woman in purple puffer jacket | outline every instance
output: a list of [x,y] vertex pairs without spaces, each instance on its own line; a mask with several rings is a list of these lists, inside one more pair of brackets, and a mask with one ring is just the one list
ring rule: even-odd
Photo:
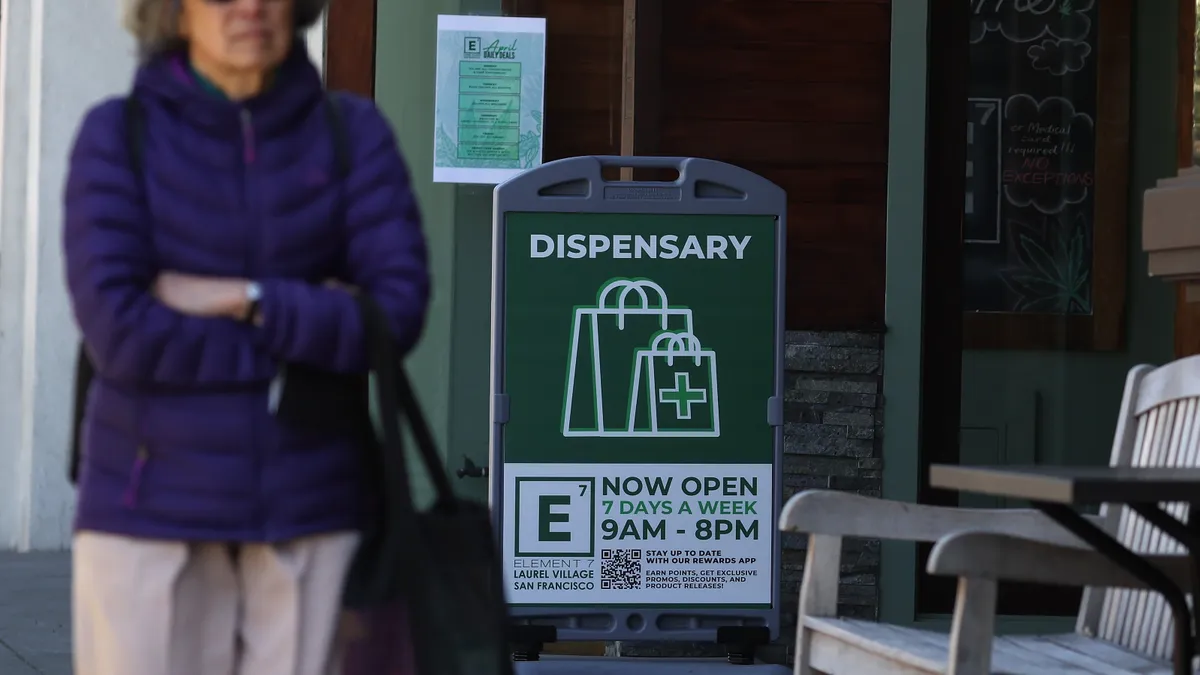
[[[97,370],[86,407],[74,553],[73,607],[76,675],[323,675],[336,672],[338,610],[343,577],[354,553],[364,510],[359,452],[351,438],[292,429],[270,414],[272,384],[284,363],[343,373],[366,370],[363,328],[349,286],[370,294],[387,314],[402,349],[410,348],[421,333],[429,292],[425,244],[408,173],[388,124],[371,101],[343,94],[333,98],[346,135],[340,153],[320,76],[297,35],[317,20],[325,0],[132,0],[127,22],[144,52],[130,97],[103,101],[85,115],[72,152],[65,198],[64,248],[69,291],[84,343]],[[346,155],[346,171],[338,170],[338,154]]]

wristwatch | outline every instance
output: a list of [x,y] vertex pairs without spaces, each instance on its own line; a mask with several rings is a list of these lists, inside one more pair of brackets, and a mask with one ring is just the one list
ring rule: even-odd
[[254,280],[246,284],[245,292],[248,303],[248,308],[243,320],[247,322],[254,322],[259,313],[259,308],[262,295],[262,285]]

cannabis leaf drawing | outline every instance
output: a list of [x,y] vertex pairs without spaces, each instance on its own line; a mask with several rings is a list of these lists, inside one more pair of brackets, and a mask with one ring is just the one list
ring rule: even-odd
[[1067,220],[1056,218],[1044,218],[1039,226],[1012,220],[1008,221],[1009,259],[1015,263],[999,272],[1001,280],[1016,298],[1013,311],[1064,314],[1088,314],[1092,313],[1091,290],[1091,257],[1090,232],[1083,214]]
[[541,112],[537,110],[532,110],[529,115],[534,119],[536,125],[536,129],[527,132],[521,136],[519,143],[519,152],[522,162],[522,168],[532,168],[538,157],[542,132],[542,116]]
[[[538,159],[542,135],[542,116],[540,111],[531,111],[530,116],[535,122],[535,129],[527,131],[520,135],[517,146],[518,154],[517,159],[459,159],[457,144],[445,127],[439,123],[436,130],[435,143],[435,160],[437,166],[448,167],[505,168],[532,168]],[[493,121],[492,126],[501,126]]]
[[435,165],[445,167],[455,167],[459,166],[457,154],[457,145],[447,132],[442,124],[439,124],[436,131],[435,142]]

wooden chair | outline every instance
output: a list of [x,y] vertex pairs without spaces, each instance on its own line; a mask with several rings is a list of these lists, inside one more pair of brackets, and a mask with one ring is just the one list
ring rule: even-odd
[[[1165,601],[1036,510],[992,510],[931,507],[814,489],[794,496],[782,510],[781,529],[810,534],[800,596],[795,665],[796,675],[945,674],[950,675],[1096,673],[1170,674],[1173,626]],[[926,567],[930,573],[960,577],[951,634],[836,617],[841,545],[844,537],[937,542]],[[1200,467],[1200,357],[1189,357],[1158,368],[1135,366],[1128,375],[1111,457],[1112,466]],[[994,637],[997,579],[1087,587],[1074,634],[1048,636]],[[1189,566],[1177,543],[1124,507],[1104,508],[1097,519],[1124,544],[1141,553],[1156,554],[1151,560],[1186,589],[1191,589]],[[1184,505],[1172,505],[1175,514],[1187,513]]]

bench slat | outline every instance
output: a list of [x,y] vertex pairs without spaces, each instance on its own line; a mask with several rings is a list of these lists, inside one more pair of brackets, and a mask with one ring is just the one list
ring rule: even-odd
[[[1105,592],[1097,637],[1145,654],[1164,659],[1172,653],[1174,628],[1169,609],[1161,596],[1155,592],[1127,589],[1111,589]],[[1168,402],[1145,411],[1137,420],[1137,429],[1130,465],[1137,467],[1181,467],[1196,466],[1200,460],[1200,416],[1196,399],[1181,399]],[[1181,554],[1185,551],[1175,540],[1167,536],[1128,508],[1121,507],[1116,538],[1136,552],[1144,554]],[[1167,508],[1175,517],[1187,517],[1187,507],[1183,504],[1170,504]]]
[[[951,635],[855,620],[835,619],[842,537],[898,537],[925,541],[970,533],[1027,536],[1028,525],[1039,525],[1034,539],[1043,539],[1047,529],[1029,515],[1002,514],[874,501],[846,505],[845,496],[810,490],[790,499],[783,512],[783,530],[808,532],[811,536],[802,585],[796,668],[797,675],[812,675],[819,670],[834,675],[928,675],[959,674],[1058,675],[1065,672],[1086,675],[1169,675],[1174,630],[1166,603],[1157,594],[1133,589],[1086,588],[1075,635],[994,637],[989,670],[987,648],[980,649],[980,640],[993,632],[996,575],[973,574],[971,568],[959,572],[960,588]],[[1156,368],[1140,364],[1129,371],[1118,419],[1110,465],[1121,467],[1200,467],[1200,356],[1193,356]],[[1124,544],[1142,554],[1177,555],[1183,551],[1177,543],[1123,506],[1103,507],[1099,521]],[[998,527],[997,520],[1026,517],[1021,534]],[[1173,515],[1187,517],[1184,505],[1167,505]],[[1060,545],[1077,546],[1077,541],[1057,541]],[[947,663],[952,650],[957,663]],[[895,531],[900,519],[906,526]]]
[[[807,617],[804,624],[814,632],[811,654],[813,667],[820,671],[865,675],[889,673],[941,675],[945,671],[948,654],[948,636],[944,633],[859,620]],[[1115,645],[1076,634],[1052,636],[1009,636],[996,638],[993,647],[993,673],[1012,675],[1061,675],[1065,673],[1080,675],[1171,675],[1169,662],[1149,658]]]

